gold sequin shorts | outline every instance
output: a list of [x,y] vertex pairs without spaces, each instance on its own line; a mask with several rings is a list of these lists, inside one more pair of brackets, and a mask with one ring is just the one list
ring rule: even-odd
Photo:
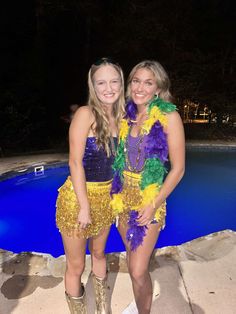
[[114,218],[112,214],[112,210],[110,206],[110,198],[111,180],[106,182],[86,182],[87,188],[88,198],[90,203],[91,217],[92,223],[82,230],[79,227],[77,221],[79,210],[79,204],[77,200],[76,195],[73,188],[72,182],[70,177],[68,177],[64,184],[58,189],[59,192],[56,204],[56,222],[57,226],[62,234],[69,236],[74,236],[82,238],[89,238],[98,235],[101,230],[110,226],[113,222]]
[[[123,189],[121,193],[124,206],[125,209],[123,213],[119,215],[119,220],[121,224],[127,224],[129,216],[129,211],[132,210],[138,210],[142,207],[142,203],[143,199],[141,193],[140,185],[139,185],[141,178],[141,174],[127,171],[124,171],[124,178]],[[153,223],[158,223],[158,228],[163,229],[165,225],[166,207],[166,202],[164,202],[156,211],[155,217],[153,221]]]

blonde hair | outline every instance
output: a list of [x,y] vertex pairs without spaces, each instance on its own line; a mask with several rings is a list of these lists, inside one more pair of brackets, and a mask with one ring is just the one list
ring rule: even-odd
[[93,79],[94,75],[98,69],[105,65],[109,65],[113,67],[118,73],[120,77],[121,81],[121,91],[118,99],[114,105],[113,104],[113,109],[112,114],[115,120],[117,128],[118,129],[121,120],[124,114],[124,105],[125,101],[124,96],[124,77],[123,72],[120,66],[116,63],[107,58],[103,58],[97,63],[92,65],[89,71],[88,76],[88,81],[89,93],[88,104],[92,110],[95,117],[95,126],[93,130],[95,134],[98,147],[103,147],[106,152],[107,156],[110,156],[111,152],[110,145],[110,138],[111,136],[109,128],[109,123],[107,115],[102,106],[101,102],[98,98],[94,87],[94,83]]
[[128,78],[127,83],[127,91],[126,95],[129,99],[131,98],[130,89],[130,85],[132,80],[134,76],[137,71],[138,70],[143,68],[149,70],[153,73],[156,80],[157,85],[158,89],[160,89],[159,97],[166,101],[170,102],[173,98],[170,92],[170,81],[167,73],[163,67],[159,62],[151,60],[144,60],[136,65],[131,71]]

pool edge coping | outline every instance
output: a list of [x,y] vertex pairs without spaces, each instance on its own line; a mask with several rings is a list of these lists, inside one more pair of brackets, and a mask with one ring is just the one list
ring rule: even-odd
[[[33,170],[33,167],[41,166],[45,166],[47,165],[55,167],[61,166],[66,163],[68,163],[68,153],[44,153],[40,154],[30,155],[25,155],[10,157],[1,157],[0,159],[4,164],[0,165],[0,181],[1,181],[9,177],[13,177],[14,175],[18,175],[21,173],[31,172]],[[236,142],[204,142],[186,141],[186,152],[191,150],[196,151],[206,151],[210,150],[217,151],[230,151],[228,152],[236,151]]]

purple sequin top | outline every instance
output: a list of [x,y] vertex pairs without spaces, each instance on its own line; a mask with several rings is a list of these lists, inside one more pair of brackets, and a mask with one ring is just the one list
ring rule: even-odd
[[[111,180],[113,178],[113,174],[112,165],[114,160],[114,156],[112,155],[108,157],[103,149],[98,149],[96,142],[96,138],[94,137],[88,137],[86,143],[84,155],[83,160],[83,164],[85,171],[86,181],[89,182],[99,182]],[[114,138],[114,142],[116,146],[117,143],[117,138]]]
[[[145,135],[141,144],[140,141],[142,137],[140,136],[134,137],[129,134],[127,139],[128,141],[128,154],[129,162],[132,168],[136,168],[135,172],[141,172],[145,161],[145,151],[144,149],[146,141],[146,137]],[[140,147],[141,150],[139,159],[138,164],[136,160],[139,153],[138,151],[138,147]],[[127,163],[124,169],[130,171],[128,168]]]

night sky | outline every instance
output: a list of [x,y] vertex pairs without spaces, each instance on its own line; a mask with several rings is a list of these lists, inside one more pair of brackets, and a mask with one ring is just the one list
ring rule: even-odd
[[1,145],[12,147],[21,145],[34,148],[35,139],[40,149],[46,141],[50,147],[50,142],[57,134],[61,135],[65,130],[61,125],[60,116],[66,113],[70,104],[75,103],[84,104],[87,98],[87,73],[91,63],[104,56],[108,56],[118,61],[123,68],[126,76],[136,63],[144,59],[155,59],[163,64],[170,76],[172,84],[172,91],[179,106],[185,98],[208,104],[217,110],[226,109],[231,112],[235,112],[236,90],[235,76],[236,54],[235,17],[234,0],[182,0],[130,1],[126,0],[94,1],[39,1],[6,1],[1,9],[1,36],[0,63],[1,71],[0,84],[1,92],[0,101]]

